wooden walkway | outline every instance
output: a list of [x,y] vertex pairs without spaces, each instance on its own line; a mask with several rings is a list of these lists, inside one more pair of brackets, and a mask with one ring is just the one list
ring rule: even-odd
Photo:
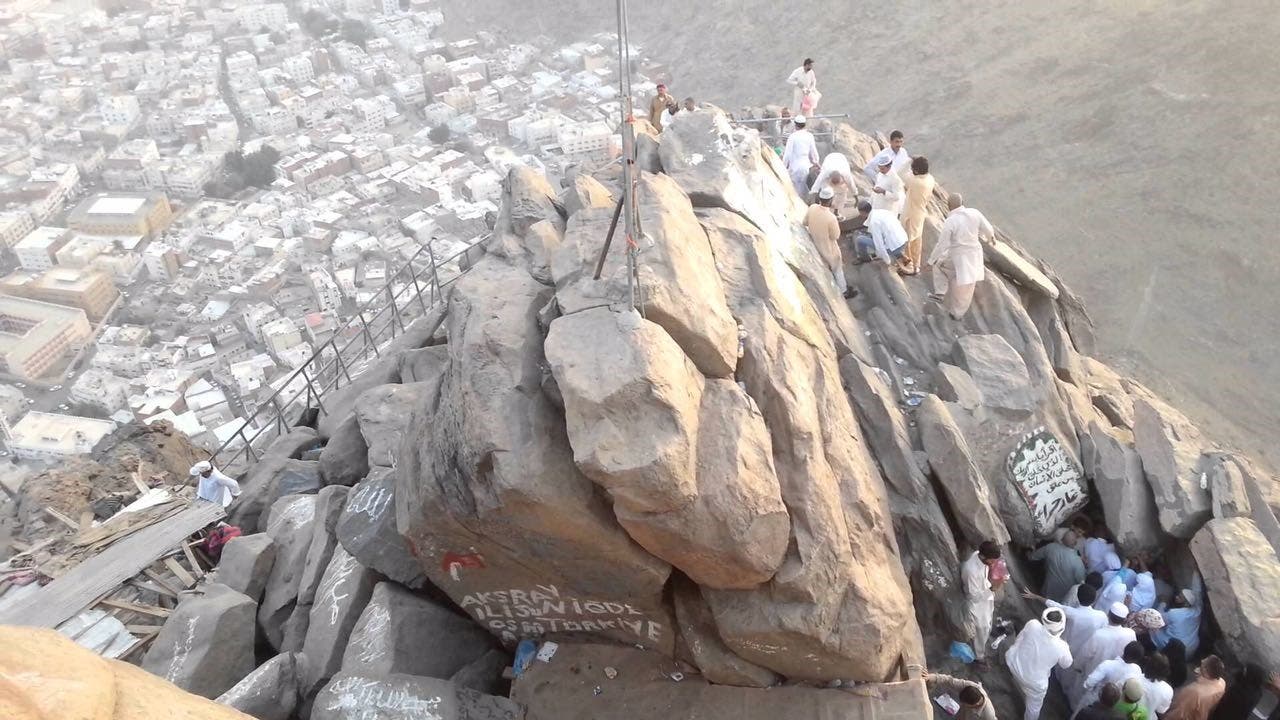
[[178,548],[188,536],[225,516],[225,509],[215,503],[197,501],[184,510],[150,526],[137,531],[115,543],[99,554],[77,565],[65,574],[0,613],[0,624],[45,627],[53,628],[79,613],[161,557]]

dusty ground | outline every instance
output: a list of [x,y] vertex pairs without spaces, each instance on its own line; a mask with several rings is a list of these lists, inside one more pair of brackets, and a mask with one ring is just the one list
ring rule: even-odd
[[[630,3],[633,40],[672,68],[674,92],[730,107],[789,99],[783,80],[805,55],[816,58],[824,112],[846,112],[859,129],[904,129],[911,152],[930,156],[938,177],[1055,267],[1085,297],[1098,324],[1105,358],[1175,400],[1217,436],[1280,465],[1280,450],[1268,443],[1280,427],[1280,312],[1272,292],[1280,274],[1280,246],[1272,240],[1266,198],[1280,177],[1280,145],[1276,143],[1280,101],[1272,75],[1280,63],[1280,18],[1270,3],[1248,0],[1231,3],[1192,0],[1066,3],[1004,0],[988,3],[781,3],[747,0]],[[462,37],[482,28],[516,40],[541,33],[564,40],[614,29],[613,3],[583,0],[444,0],[449,33]]]

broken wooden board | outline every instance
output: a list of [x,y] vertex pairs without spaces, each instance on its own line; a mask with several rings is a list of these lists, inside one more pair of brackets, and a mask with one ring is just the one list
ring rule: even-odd
[[190,535],[225,516],[225,509],[217,503],[197,501],[173,515],[151,525],[137,530],[106,548],[103,552],[80,563],[36,592],[0,611],[0,624],[55,627],[140,572],[156,560],[172,551]]

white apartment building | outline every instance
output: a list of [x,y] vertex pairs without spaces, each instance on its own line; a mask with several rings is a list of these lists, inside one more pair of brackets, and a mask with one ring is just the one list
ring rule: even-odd
[[48,226],[40,226],[28,234],[12,248],[22,268],[26,270],[41,271],[51,269],[56,263],[56,253],[70,240],[71,234],[67,228]]
[[342,307],[343,296],[336,283],[327,271],[316,269],[309,273],[307,279],[318,306],[321,311],[337,312]]
[[28,412],[20,421],[10,427],[7,444],[17,457],[24,459],[49,461],[90,453],[98,442],[115,429],[115,422],[73,416],[35,412]]
[[73,402],[88,405],[108,415],[129,408],[130,385],[128,381],[103,370],[91,368],[83,373],[72,386],[69,393],[69,399]]
[[238,21],[251,32],[255,32],[264,27],[269,31],[280,31],[285,29],[289,22],[288,12],[286,6],[280,3],[271,3],[267,4],[252,4],[239,7],[236,11]]
[[107,125],[130,126],[139,118],[141,113],[139,99],[132,95],[110,95],[101,99],[99,106],[99,111]]
[[599,161],[608,160],[613,133],[607,124],[601,121],[586,123],[561,125],[557,132],[557,140],[566,156],[587,158]]
[[295,83],[300,84],[313,80],[315,76],[314,67],[310,58],[305,55],[291,55],[283,60],[281,64],[281,68]]

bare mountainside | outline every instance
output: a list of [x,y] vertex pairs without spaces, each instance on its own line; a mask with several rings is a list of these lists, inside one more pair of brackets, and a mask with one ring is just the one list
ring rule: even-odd
[[[847,112],[856,127],[905,130],[912,153],[929,155],[943,184],[964,193],[1004,229],[1052,264],[1086,299],[1099,327],[1103,353],[1242,446],[1280,465],[1280,452],[1269,441],[1280,429],[1280,308],[1273,294],[1280,278],[1280,249],[1268,218],[1280,170],[1280,94],[1271,75],[1280,64],[1280,19],[1268,2],[1109,2],[881,3],[794,3],[713,0],[699,3],[631,2],[632,39],[672,69],[674,91],[728,107],[787,98],[783,78],[807,55],[816,59],[824,112]],[[489,30],[512,38],[540,34],[571,41],[614,28],[613,3],[597,0],[446,0],[452,36]]]

